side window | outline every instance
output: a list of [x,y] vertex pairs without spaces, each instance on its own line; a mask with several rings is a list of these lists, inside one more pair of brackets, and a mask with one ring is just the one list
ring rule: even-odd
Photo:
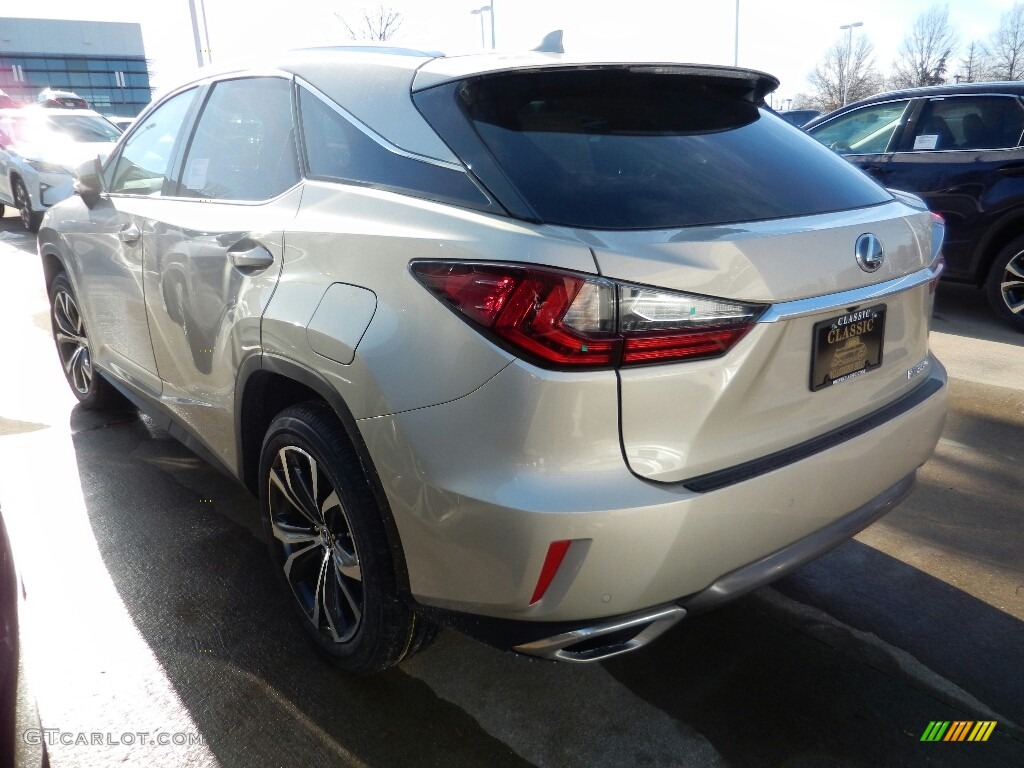
[[912,133],[903,140],[901,149],[905,151],[926,151],[994,149],[1015,147],[1019,145],[1024,127],[1024,112],[1018,99],[1010,96],[960,96],[930,99],[925,106]]
[[311,177],[322,179],[354,182],[385,188],[391,191],[483,209],[490,205],[490,201],[462,171],[444,168],[397,154],[382,146],[347,119],[338,111],[307,90],[299,87],[299,106],[307,166]]
[[868,106],[837,118],[811,130],[810,135],[825,145],[842,154],[868,154],[885,152],[894,133],[910,104],[909,99]]
[[201,113],[185,158],[181,196],[219,200],[258,201],[270,199],[295,185],[300,179],[291,106],[291,83],[283,78],[263,77],[223,81],[215,85]]
[[143,125],[138,126],[127,140],[115,162],[107,166],[104,174],[106,190],[113,193],[149,196],[161,193],[170,171],[173,149],[185,118],[199,90],[191,89],[173,97],[150,114]]

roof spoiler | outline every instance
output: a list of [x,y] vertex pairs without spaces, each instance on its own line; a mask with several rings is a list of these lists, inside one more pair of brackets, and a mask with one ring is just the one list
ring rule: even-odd
[[742,97],[746,100],[758,105],[763,104],[766,96],[777,89],[781,82],[776,77],[760,71],[725,66],[681,64],[635,64],[627,66],[631,71],[660,73],[661,74],[678,74],[702,78],[721,85],[744,90]]

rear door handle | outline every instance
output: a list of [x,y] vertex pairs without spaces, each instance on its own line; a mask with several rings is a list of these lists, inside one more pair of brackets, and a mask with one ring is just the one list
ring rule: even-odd
[[126,244],[135,244],[141,237],[141,232],[137,226],[133,223],[129,223],[120,229],[117,234],[119,239]]
[[234,247],[228,251],[229,259],[234,266],[243,269],[265,269],[271,266],[275,260],[268,249],[261,245],[257,244],[249,247]]

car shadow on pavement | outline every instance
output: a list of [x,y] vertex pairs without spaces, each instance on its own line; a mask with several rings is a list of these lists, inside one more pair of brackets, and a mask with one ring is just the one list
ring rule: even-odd
[[800,602],[826,609],[831,616],[848,625],[873,634],[889,644],[908,651],[916,659],[1018,726],[1024,725],[1024,622],[946,583],[858,541],[851,541],[778,583],[777,590]]
[[[259,531],[256,500],[142,417],[87,415],[76,409],[72,422],[74,447],[87,513],[105,566],[131,618],[220,765],[521,766],[531,764],[479,724],[476,708],[526,708],[518,716],[542,720],[551,733],[575,733],[584,740],[595,724],[573,707],[560,707],[556,717],[543,707],[545,681],[557,681],[562,698],[587,697],[586,668],[563,666],[556,675],[536,675],[551,666],[446,639],[409,665],[372,678],[349,677],[319,657],[307,642],[271,569]],[[908,674],[884,643],[867,643],[859,633],[768,588],[719,611],[688,620],[643,651],[603,662],[603,668],[631,693],[677,720],[679,730],[696,730],[734,765],[926,765],[919,737],[930,720],[984,719],[983,714]],[[1022,624],[947,585],[855,541],[783,580],[780,590],[855,627],[899,645],[1007,717],[1020,719]],[[999,728],[989,743],[944,755],[943,766],[1022,765],[1024,745]],[[613,713],[630,704],[610,690],[590,706]],[[605,739],[645,739],[639,732],[602,734]],[[521,688],[534,693],[512,703],[508,693]],[[646,752],[627,764],[637,764],[651,760]],[[559,766],[582,764],[566,757]]]
[[99,417],[76,410],[72,420],[73,440],[88,514],[104,564],[131,617],[220,766],[364,765],[395,766],[436,765],[441,754],[445,766],[528,766],[505,745],[483,732],[468,714],[438,698],[426,684],[395,669],[373,678],[350,677],[317,655],[298,624],[272,570],[259,530],[257,502],[246,490],[211,467],[143,418]]
[[958,336],[1014,345],[1024,346],[1024,334],[995,316],[987,301],[984,290],[972,285],[949,283],[940,283],[936,293],[936,299],[933,314],[933,330]]
[[[1008,678],[994,685],[1014,704],[1013,675],[1019,681],[1020,623],[961,593],[854,541],[778,583],[717,611],[688,619],[645,651],[642,665],[625,656],[603,664],[635,693],[701,732],[732,766],[937,766],[1020,766],[1024,751],[1020,730],[999,726],[988,743],[934,755],[933,746],[919,740],[931,720],[988,720],[986,711],[944,690],[940,679],[891,644],[910,650],[911,657],[930,649],[921,662],[945,675],[963,670],[974,688],[977,675],[1000,672]],[[974,662],[987,653],[982,672],[975,671]],[[879,600],[879,588],[899,597]]]

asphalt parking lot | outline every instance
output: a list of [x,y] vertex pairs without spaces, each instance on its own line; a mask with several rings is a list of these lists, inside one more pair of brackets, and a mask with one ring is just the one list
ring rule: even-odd
[[[46,741],[53,766],[655,766],[1024,766],[1024,336],[992,319],[979,291],[942,285],[934,319],[933,346],[950,371],[951,412],[935,456],[920,472],[918,489],[900,508],[824,558],[720,611],[687,620],[644,651],[592,665],[556,665],[506,655],[446,631],[428,652],[375,679],[351,679],[316,656],[291,618],[266,557],[253,498],[134,412],[98,415],[74,408],[50,340],[47,304],[34,243],[10,213],[0,221],[0,324],[4,353],[0,390],[0,500],[26,590],[25,650],[28,679],[46,732],[24,738]],[[979,743],[922,742],[921,737],[932,721],[995,721],[990,739]]]

